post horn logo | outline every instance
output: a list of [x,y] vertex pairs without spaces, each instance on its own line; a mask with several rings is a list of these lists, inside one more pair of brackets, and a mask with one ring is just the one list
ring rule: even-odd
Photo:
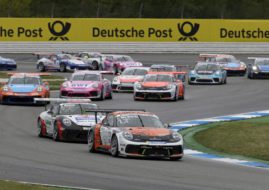
[[[51,24],[52,23],[48,23],[48,27],[50,32],[53,36],[48,40],[52,41],[56,41],[58,38],[64,41],[68,41],[69,40],[68,37],[64,36],[65,35],[68,33],[71,27],[71,23],[67,22],[64,24],[62,21],[58,20],[56,21],[55,21]],[[60,25],[61,29],[60,31],[56,31],[55,28],[56,25]]]
[[[198,23],[194,23],[194,26],[191,22],[187,21],[187,22],[182,23],[182,26],[179,22],[178,25],[178,29],[179,33],[184,37],[180,37],[178,41],[184,41],[189,38],[192,41],[197,41],[199,40],[195,37],[192,37],[198,32],[199,28],[200,25]],[[186,27],[185,29],[186,24],[187,26],[188,24],[191,29],[191,30],[187,32],[185,31]]]

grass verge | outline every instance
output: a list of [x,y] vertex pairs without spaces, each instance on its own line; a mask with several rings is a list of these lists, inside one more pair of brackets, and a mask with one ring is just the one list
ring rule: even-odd
[[3,190],[70,190],[66,188],[47,187],[45,186],[35,185],[25,184],[14,182],[8,181],[4,181],[0,180],[0,189]]
[[[206,125],[202,125],[198,127],[194,127],[181,131],[186,140],[186,144],[189,148],[193,148],[205,152],[214,154],[229,155],[240,155],[244,157],[249,157],[260,160],[269,161],[269,154],[268,150],[269,144],[269,140],[268,136],[269,132],[269,117],[263,117],[252,119],[239,121],[225,122],[218,122]],[[238,158],[239,156],[235,156]]]

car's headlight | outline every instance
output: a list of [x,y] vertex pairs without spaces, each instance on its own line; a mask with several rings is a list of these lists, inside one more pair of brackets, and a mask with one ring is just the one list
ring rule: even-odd
[[178,132],[173,132],[172,135],[173,140],[175,141],[179,141],[183,138],[182,137]]
[[245,65],[242,61],[240,64],[240,67],[245,68],[246,68],[246,63]]
[[37,87],[37,92],[42,92],[43,88],[40,86]]
[[68,127],[72,125],[72,123],[70,119],[66,118],[65,117],[62,121],[64,125]]
[[141,89],[142,87],[143,86],[139,83],[138,83],[135,85],[136,89]]
[[215,73],[216,75],[220,75],[222,73],[220,71],[216,71]]
[[123,137],[128,140],[133,140],[133,135],[129,132],[123,132]]
[[165,88],[170,89],[171,89],[175,86],[171,84],[170,84]]
[[96,83],[94,83],[90,86],[93,88],[98,88],[98,84]]
[[258,70],[257,66],[254,65],[252,68],[254,70]]
[[196,74],[195,70],[191,70],[190,73],[191,75],[195,75]]
[[68,86],[68,84],[67,83],[63,83],[62,86],[63,88],[67,88]]
[[115,84],[119,84],[120,83],[119,78],[120,77],[115,77],[113,80],[114,85]]
[[8,86],[4,85],[6,86],[3,86],[2,90],[5,92],[8,92],[9,90]]

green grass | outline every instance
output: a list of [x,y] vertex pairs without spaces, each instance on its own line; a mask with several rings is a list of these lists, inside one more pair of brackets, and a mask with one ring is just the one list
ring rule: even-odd
[[69,190],[65,188],[64,189],[62,188],[58,188],[50,187],[35,185],[24,184],[15,182],[8,181],[4,181],[0,180],[0,189],[3,190]]
[[236,155],[240,155],[253,158],[262,160],[269,161],[269,117],[261,117],[263,118],[258,118],[240,121],[228,122],[221,122],[213,123],[208,125],[198,126],[204,129],[199,131],[193,135],[193,140],[203,146],[221,153],[228,154]]

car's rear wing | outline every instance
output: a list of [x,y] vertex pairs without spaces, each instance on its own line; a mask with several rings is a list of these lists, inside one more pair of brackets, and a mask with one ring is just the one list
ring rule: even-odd
[[260,59],[264,59],[269,60],[269,57],[248,57],[248,59],[253,60]]
[[167,74],[174,75],[175,77],[183,82],[185,82],[187,72],[185,71],[161,71],[159,72],[155,71],[151,71],[147,73],[150,74]]
[[98,123],[98,113],[102,113],[100,114],[104,113],[106,115],[110,113],[117,112],[147,112],[143,109],[93,109],[91,110],[87,110],[86,112],[90,113],[94,113],[95,115],[95,122]]

